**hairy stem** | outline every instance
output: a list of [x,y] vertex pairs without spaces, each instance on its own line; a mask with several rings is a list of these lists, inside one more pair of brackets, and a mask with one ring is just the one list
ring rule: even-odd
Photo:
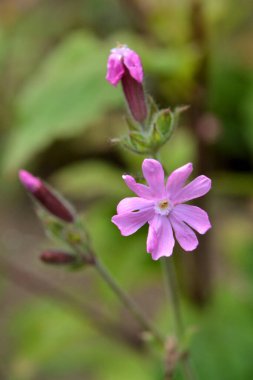
[[184,329],[181,315],[179,299],[178,294],[178,288],[176,279],[176,275],[173,264],[172,260],[167,259],[169,258],[164,257],[163,259],[162,257],[162,266],[164,275],[164,279],[165,289],[172,307],[174,321],[174,325],[177,337],[180,339],[182,339],[184,335]]
[[[174,326],[176,333],[177,338],[180,343],[185,337],[185,330],[181,314],[180,303],[178,293],[178,288],[176,275],[173,261],[165,256],[162,260],[162,265],[164,276],[164,280],[165,288],[171,307],[173,318]],[[195,378],[192,371],[189,361],[188,355],[183,355],[181,359],[182,365],[182,369],[184,374],[184,378],[188,380],[194,380]]]
[[147,319],[145,315],[139,307],[125,291],[121,287],[114,279],[103,264],[98,260],[96,258],[95,267],[100,275],[108,285],[121,301],[128,309],[140,324],[146,332],[150,332],[155,339],[164,346],[164,338],[152,323]]

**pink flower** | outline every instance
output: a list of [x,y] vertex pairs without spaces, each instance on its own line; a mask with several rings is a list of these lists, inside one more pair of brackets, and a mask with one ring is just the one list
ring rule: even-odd
[[110,55],[108,59],[107,68],[107,73],[106,78],[112,85],[116,86],[122,78],[126,72],[129,72],[131,77],[137,81],[137,82],[142,83],[143,79],[143,71],[141,61],[139,56],[133,50],[129,49],[126,45],[122,45],[122,46],[112,49]]
[[124,175],[123,178],[126,184],[138,196],[123,199],[117,206],[117,215],[113,216],[112,221],[119,229],[124,237],[132,234],[142,227],[145,223],[149,223],[149,228],[147,240],[147,252],[151,254],[154,261],[164,256],[171,256],[175,242],[174,236],[182,248],[186,251],[193,251],[198,245],[198,240],[192,229],[196,230],[200,235],[206,233],[211,226],[207,213],[199,207],[185,204],[186,202],[204,195],[211,189],[211,181],[208,177],[201,175],[186,185],[185,184],[193,169],[192,163],[189,163],[173,171],[165,183],[164,173],[161,163],[153,159],[144,159],[142,166],[143,174],[148,186],[136,182],[134,178],[128,175]]

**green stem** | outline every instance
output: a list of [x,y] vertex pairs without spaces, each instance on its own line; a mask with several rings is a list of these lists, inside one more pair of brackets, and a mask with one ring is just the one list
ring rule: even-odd
[[[144,330],[150,333],[159,343],[163,345],[166,343],[164,338],[157,329],[150,321],[139,307],[114,279],[111,275],[107,269],[97,257],[89,245],[89,236],[85,236],[88,240],[87,244],[83,245],[80,237],[80,234],[78,230],[78,225],[77,228],[76,233],[77,231],[76,237],[74,233],[75,239],[71,236],[64,240],[74,251],[79,259],[84,259],[94,266],[98,273],[117,296],[121,301],[128,309],[140,324]],[[77,239],[78,236],[80,239]]]
[[180,307],[178,295],[178,289],[177,285],[176,276],[172,260],[170,260],[166,257],[165,257],[163,258],[162,259],[162,267],[164,275],[164,281],[166,292],[169,298],[172,307],[173,313],[175,330],[178,338],[182,339],[184,335],[184,330],[180,309]]
[[[164,276],[164,281],[166,292],[168,296],[170,304],[172,308],[172,312],[173,316],[175,329],[177,337],[179,342],[185,338],[185,331],[182,319],[178,294],[178,288],[176,275],[173,261],[168,259],[166,256],[162,260],[162,264]],[[189,362],[188,355],[184,355],[182,359],[182,368],[184,375],[185,379],[194,380],[194,376]]]
[[144,330],[150,332],[157,341],[163,345],[165,342],[163,337],[153,324],[145,316],[142,311],[139,307],[120,286],[114,279],[103,264],[97,259],[96,259],[95,263],[95,267],[98,272],[107,284],[117,296],[121,301],[128,309],[140,324]]

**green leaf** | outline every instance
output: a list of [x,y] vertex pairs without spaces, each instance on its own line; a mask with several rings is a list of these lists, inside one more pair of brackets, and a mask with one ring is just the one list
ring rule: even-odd
[[106,63],[109,47],[91,36],[83,33],[75,33],[69,37],[47,58],[35,72],[34,77],[26,83],[24,87],[17,97],[17,116],[15,125],[7,143],[4,159],[4,171],[13,171],[24,164],[35,154],[44,149],[53,141],[58,138],[69,138],[77,135],[94,122],[98,121],[106,110],[118,103],[121,98],[120,93],[111,87],[105,80]]

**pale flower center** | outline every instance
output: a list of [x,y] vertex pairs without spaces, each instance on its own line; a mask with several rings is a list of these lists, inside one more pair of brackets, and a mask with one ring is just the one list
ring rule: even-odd
[[171,205],[168,199],[162,199],[164,200],[160,200],[156,203],[155,208],[156,213],[157,213],[161,215],[168,215],[171,210]]

